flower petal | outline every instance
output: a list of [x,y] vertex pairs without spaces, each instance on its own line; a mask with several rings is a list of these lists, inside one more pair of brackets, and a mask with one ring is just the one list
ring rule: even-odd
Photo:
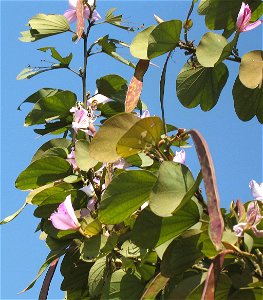
[[233,230],[238,237],[242,237],[243,235],[244,229],[247,224],[248,223],[238,223],[237,225],[233,226]]
[[177,150],[176,153],[173,159],[173,161],[179,163],[184,164],[186,159],[186,154],[183,148],[182,150],[178,152]]
[[259,26],[263,23],[263,20],[257,20],[256,22],[248,24],[242,31],[245,32],[249,31]]
[[251,180],[249,183],[249,187],[251,190],[252,196],[253,196],[255,200],[263,200],[263,186],[261,182],[260,186],[255,180]]
[[80,225],[75,215],[74,210],[72,206],[71,199],[71,195],[67,196],[64,202],[59,205],[57,212],[52,213],[50,217],[50,219],[54,227],[61,230],[71,230],[69,229],[78,230],[80,226]]
[[68,9],[64,14],[64,15],[68,21],[70,23],[71,23],[75,22],[77,18],[76,14],[76,10],[74,9]]
[[76,216],[73,208],[71,199],[71,195],[70,195],[68,196],[67,196],[64,202],[65,206],[66,209],[68,214],[78,228],[80,225]]
[[242,24],[243,20],[243,17],[246,5],[243,1],[237,18],[236,24],[237,28],[240,28]]
[[77,0],[69,0],[69,6],[73,8],[76,8],[77,2]]

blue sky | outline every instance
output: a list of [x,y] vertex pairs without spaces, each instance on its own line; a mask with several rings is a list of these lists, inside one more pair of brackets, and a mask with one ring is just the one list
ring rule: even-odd
[[[38,13],[64,13],[68,6],[66,1],[2,1],[1,6],[1,197],[1,219],[17,210],[24,202],[27,194],[15,189],[14,184],[16,178],[23,169],[27,167],[34,153],[47,139],[38,137],[31,128],[23,128],[24,118],[30,107],[29,105],[23,105],[22,112],[16,110],[17,106],[31,94],[43,87],[49,87],[73,90],[80,98],[81,92],[81,81],[71,73],[66,71],[53,71],[42,74],[29,80],[17,81],[15,76],[29,64],[37,66],[41,65],[41,59],[49,60],[49,56],[35,49],[47,46],[55,46],[61,54],[66,55],[73,51],[73,68],[78,69],[82,64],[81,43],[76,44],[71,42],[71,37],[69,33],[42,40],[35,43],[23,43],[18,40],[19,32],[27,30],[25,25],[30,18]],[[255,118],[245,123],[239,120],[235,114],[231,89],[239,68],[237,63],[227,62],[230,74],[228,82],[221,95],[218,105],[210,112],[202,112],[199,107],[190,110],[183,107],[177,99],[175,89],[175,78],[187,59],[177,49],[168,67],[165,98],[166,118],[169,123],[179,127],[198,129],[207,140],[214,160],[222,206],[228,208],[231,200],[240,198],[243,202],[251,199],[248,183],[251,179],[262,182],[262,127]],[[0,299],[37,299],[42,279],[28,292],[21,295],[17,295],[36,275],[48,252],[44,242],[39,240],[39,233],[33,233],[39,221],[32,216],[34,208],[29,205],[22,214],[12,222],[0,228],[1,232],[1,276]],[[157,14],[165,20],[185,18],[191,1],[98,1],[98,10],[103,17],[109,8],[116,7],[132,25],[138,27],[143,24],[147,27],[155,23],[153,13]],[[118,74],[130,81],[133,70],[102,54],[92,57],[88,63],[87,87],[90,92],[94,93],[96,78],[109,74]],[[145,77],[142,99],[148,106],[152,115],[160,115],[159,100],[159,80],[162,68],[151,67]],[[250,32],[241,34],[238,48],[241,55],[252,50],[262,49],[262,26]],[[90,38],[90,42],[107,34],[114,38],[118,38],[130,43],[135,33],[129,33],[108,25],[95,26]],[[195,13],[192,18],[194,25],[188,37],[197,43],[205,32],[204,19]],[[49,299],[63,299],[63,293],[59,289],[61,278],[58,271],[51,285]],[[199,166],[194,148],[187,149],[187,164],[196,176]],[[164,57],[152,61],[161,67],[164,61]]]

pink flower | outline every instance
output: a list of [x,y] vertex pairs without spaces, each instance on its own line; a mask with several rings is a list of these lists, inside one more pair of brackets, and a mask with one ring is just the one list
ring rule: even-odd
[[[70,23],[75,22],[77,18],[77,14],[76,10],[77,0],[69,0],[69,3],[70,9],[66,10],[66,11],[64,14],[64,15]],[[96,21],[100,19],[101,19],[101,17],[97,11],[95,10],[94,11],[91,19],[92,21]],[[90,16],[90,12],[89,7],[85,7],[84,14],[84,18],[88,20]],[[89,3],[92,1],[88,1],[88,2],[92,8],[93,4],[94,3]]]
[[93,124],[96,118],[92,109],[90,106],[88,111],[80,106],[78,107],[72,107],[69,111],[73,113],[73,118],[72,127],[76,133],[77,133],[79,129],[81,129],[85,132],[92,136],[96,133],[96,130]]
[[173,161],[179,163],[184,164],[186,159],[186,154],[183,148],[182,150],[178,152],[177,150],[176,153],[173,159]]
[[79,222],[78,221],[73,208],[71,200],[71,195],[70,195],[68,196],[67,196],[64,202],[60,204],[57,210],[57,212],[52,213],[50,217],[50,219],[54,227],[60,230],[79,230],[80,226],[81,226]]
[[75,158],[75,151],[72,147],[71,153],[67,155],[67,159],[66,159],[72,166],[74,170],[78,169],[78,168]]
[[259,26],[263,21],[263,20],[257,20],[257,21],[253,23],[249,23],[249,22],[251,18],[251,10],[248,4],[245,4],[243,1],[238,15],[236,23],[237,30],[240,32],[243,32],[251,30]]
[[258,230],[256,226],[260,223],[262,218],[263,218],[261,215],[259,205],[258,207],[257,201],[253,201],[251,202],[250,202],[247,208],[247,213],[246,220],[245,222],[241,222],[234,226],[233,229],[236,235],[240,237],[242,237],[244,233],[244,231],[251,229],[257,237],[258,236],[263,235],[263,231],[262,230]]
[[251,180],[249,183],[249,187],[251,190],[252,196],[253,196],[255,200],[263,200],[263,183],[262,183],[259,185],[255,180]]
[[243,237],[243,233],[245,228],[247,224],[247,223],[242,222],[240,223],[236,224],[238,225],[233,226],[233,231],[235,232],[236,236],[241,237]]

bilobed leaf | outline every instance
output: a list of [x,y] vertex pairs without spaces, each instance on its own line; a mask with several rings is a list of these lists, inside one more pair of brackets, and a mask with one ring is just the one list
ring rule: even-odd
[[108,186],[103,195],[101,203],[99,209],[99,219],[101,223],[108,224],[116,224],[121,222],[131,215],[138,208],[149,199],[150,192],[156,180],[156,178],[151,172],[143,170],[133,170],[129,171],[124,171],[114,178]]
[[143,84],[143,78],[145,73],[146,73],[149,66],[149,60],[139,60],[139,62],[137,63],[134,75],[129,85],[125,101],[125,112],[132,112],[137,105],[140,98],[141,93]]
[[94,167],[98,162],[98,161],[93,159],[90,155],[89,146],[90,143],[88,141],[84,140],[78,140],[75,145],[75,157],[77,165],[80,169],[84,171],[88,171],[89,169]]
[[28,114],[25,119],[25,126],[30,126],[40,124],[45,124],[46,122],[60,118],[64,118],[71,115],[70,110],[75,104],[77,99],[75,94],[69,91],[62,91],[52,96],[42,98],[35,104],[33,108]]
[[47,184],[57,180],[62,179],[71,174],[72,170],[71,166],[66,160],[59,157],[46,157],[35,161],[32,163],[20,174],[16,180],[16,187],[21,190],[27,190],[36,188]]
[[22,37],[18,38],[22,41],[25,42],[33,42],[46,37],[69,31],[70,29],[69,23],[65,17],[61,15],[53,15],[51,14],[47,15],[43,14],[39,14],[30,19],[27,25],[31,28],[27,31],[21,32]]
[[27,204],[27,200],[20,209],[11,215],[5,218],[1,221],[0,220],[0,225],[3,225],[11,221],[15,218],[21,213],[28,203]]
[[199,132],[193,129],[188,132],[190,133],[195,145],[202,171],[204,182],[207,198],[207,206],[210,220],[209,225],[209,231],[211,239],[213,243],[217,250],[220,250],[221,246],[221,242],[224,229],[224,221],[221,213],[220,202],[217,185],[215,171],[211,155],[207,144],[205,140]]
[[232,92],[234,100],[234,105],[236,113],[239,119],[243,121],[247,121],[251,120],[255,115],[261,124],[263,123],[263,100],[262,102],[263,94],[263,87],[257,87],[254,89],[250,89],[244,86],[241,82],[239,78],[238,76],[235,81]]
[[140,59],[144,60],[148,60],[148,52],[147,54],[148,48],[148,44],[149,36],[156,26],[150,26],[137,34],[133,40],[130,46],[130,51],[132,55],[133,56]]
[[144,209],[139,215],[135,222],[132,232],[131,240],[138,246],[147,249],[151,249],[164,243],[169,240],[178,236],[194,225],[199,221],[200,217],[199,210],[195,202],[191,200],[183,208],[179,210],[172,216],[163,218],[154,214],[154,213],[147,209]]
[[161,134],[163,126],[162,120],[158,117],[148,117],[141,119],[132,126],[118,141],[116,150],[119,156],[125,158],[138,153],[144,150],[149,150],[158,145],[161,138]]
[[[158,174],[158,178],[153,188],[150,196],[149,205],[151,210],[157,215],[164,217],[172,216],[172,214],[175,210],[180,204],[186,193],[192,186],[194,184],[194,180],[193,176],[190,171],[185,165],[168,161],[164,161],[161,165]],[[186,199],[189,201],[191,199]]]
[[127,90],[128,89],[127,82],[125,79],[118,75],[112,74],[110,74],[97,79],[96,82],[98,93],[103,95],[113,100],[124,102],[126,96]]
[[116,151],[116,147],[118,142],[123,135],[140,119],[132,114],[125,113],[121,113],[114,116],[104,122],[99,131],[98,131],[90,144],[89,151],[90,149],[90,156],[94,159],[101,162],[114,162],[120,158]]
[[51,51],[51,56],[58,61],[63,65],[68,66],[70,63],[72,59],[72,53],[71,53],[67,56],[66,57],[62,57],[58,52],[55,47],[43,47],[38,49],[39,50],[43,52],[45,52],[49,50]]
[[211,32],[207,32],[202,38],[196,50],[196,53],[198,61],[201,65],[208,68],[210,67],[214,67],[220,60],[220,58],[225,47],[228,43],[228,42],[224,36]]
[[176,48],[179,40],[182,27],[182,22],[179,20],[172,20],[170,21],[165,21],[157,25],[151,32],[149,36],[148,42],[147,57],[150,59],[152,59],[163,54]]
[[228,78],[228,70],[226,66],[222,63],[218,64],[213,68],[205,68],[197,63],[194,67],[190,62],[187,62],[182,69],[179,74],[176,81],[176,90],[179,101],[186,107],[191,108],[195,107],[200,104],[202,111],[208,111],[216,105],[219,98],[221,92]]
[[61,91],[62,90],[50,88],[44,88],[39,90],[30,96],[19,105],[17,109],[20,110],[21,110],[21,108],[22,104],[27,103],[35,103],[39,101],[41,99],[47,97],[52,96]]
[[174,240],[168,247],[164,253],[161,264],[161,274],[166,277],[172,277],[183,273],[194,264],[202,259],[203,257],[200,246],[198,243],[200,233],[195,233],[192,235],[188,235],[182,236]]
[[262,87],[263,75],[263,51],[259,50],[255,50],[248,53],[247,53],[242,57],[239,72],[239,78],[242,84],[248,88],[251,89],[260,88]]

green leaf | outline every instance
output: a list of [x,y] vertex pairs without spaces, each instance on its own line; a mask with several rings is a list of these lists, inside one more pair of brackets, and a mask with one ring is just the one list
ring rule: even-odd
[[62,291],[75,290],[82,289],[83,291],[87,288],[88,284],[88,277],[89,271],[92,265],[92,263],[85,262],[79,259],[79,255],[78,251],[75,251],[75,253],[69,252],[64,256],[61,266],[61,273],[64,278],[61,284],[60,290],[61,289]]
[[[168,161],[164,161],[161,165],[159,171],[157,180],[154,186],[150,195],[149,205],[151,210],[157,215],[165,217],[171,216],[173,211],[180,205],[187,191],[193,186],[194,182],[193,176],[190,171],[185,165]],[[187,201],[190,201],[190,197]]]
[[149,117],[141,119],[137,122],[121,137],[117,144],[117,152],[121,157],[125,158],[143,151],[146,150],[150,150],[157,145],[161,138],[161,134],[163,126],[162,120],[158,117]]
[[33,281],[24,289],[19,293],[22,293],[30,289],[34,286],[35,283],[38,279],[43,273],[50,264],[55,260],[61,256],[66,252],[66,249],[62,249],[62,250],[55,251],[51,251],[47,257],[45,261],[40,268],[37,275]]
[[201,65],[208,68],[210,67],[214,67],[217,63],[221,61],[220,59],[223,51],[228,42],[224,36],[211,32],[207,32],[202,38],[196,50],[196,53],[198,61]]
[[195,107],[200,104],[202,110],[207,111],[213,108],[216,104],[219,98],[221,92],[228,78],[228,70],[226,66],[222,63],[218,64],[213,68],[205,68],[200,65],[193,66],[187,62],[182,69],[179,74],[176,81],[176,89],[178,98],[181,103],[186,107],[191,108]]
[[125,300],[140,299],[140,297],[143,291],[144,287],[139,278],[138,278],[134,275],[130,274],[126,274],[123,270],[116,270],[111,276],[104,286],[102,295],[101,300]]
[[15,218],[21,213],[28,203],[27,204],[27,200],[20,209],[11,215],[5,218],[1,221],[0,220],[0,225],[3,225],[11,221]]
[[103,52],[110,56],[126,65],[131,66],[129,67],[135,68],[135,65],[130,61],[124,58],[116,52],[116,43],[123,45],[123,42],[117,40],[111,39],[109,39],[109,35],[107,35],[102,38],[98,39],[98,44],[100,45]]
[[148,42],[147,57],[150,59],[152,59],[163,54],[176,48],[179,40],[182,27],[182,22],[179,20],[172,20],[170,21],[166,21],[159,24],[152,30],[149,36]]
[[247,53],[242,57],[239,72],[239,78],[242,84],[248,88],[251,89],[260,88],[262,87],[263,75],[263,51],[259,50],[255,50],[248,53]]
[[91,261],[98,257],[100,253],[102,248],[106,245],[107,241],[107,238],[103,235],[96,235],[89,238],[85,239],[81,245],[80,248],[80,258],[85,261]]
[[209,4],[210,0],[201,0],[198,7],[198,13],[201,15],[205,15],[207,13],[209,6]]
[[125,107],[123,102],[122,104],[120,101],[110,101],[104,104],[99,104],[98,106],[98,110],[100,110],[102,116],[106,118],[109,118],[117,114],[125,111]]
[[21,108],[22,104],[27,103],[35,103],[39,101],[40,99],[51,96],[55,95],[57,93],[63,91],[59,89],[48,88],[44,88],[39,90],[30,96],[19,105],[17,109],[20,110],[21,110]]
[[105,22],[115,26],[122,29],[129,31],[133,31],[135,30],[131,27],[126,26],[122,25],[123,21],[122,15],[119,15],[115,16],[114,13],[116,9],[117,8],[112,8],[108,10],[105,17]]
[[39,14],[30,19],[27,25],[31,27],[28,31],[21,32],[22,37],[18,38],[23,42],[33,42],[43,38],[69,31],[70,29],[69,23],[65,17],[61,15],[53,15],[51,14],[47,15],[43,14]]
[[71,165],[64,159],[57,157],[46,157],[35,161],[32,163],[20,174],[16,180],[16,187],[21,190],[28,190],[33,189],[63,178],[69,175],[72,171]]
[[42,47],[44,48],[40,48],[37,50],[44,52],[48,51],[49,49],[51,52],[51,56],[55,59],[61,63],[61,65],[62,65],[66,67],[69,65],[72,59],[72,53],[71,53],[67,56],[66,57],[62,57],[58,52],[55,47]]
[[127,157],[125,160],[130,164],[134,166],[140,167],[142,168],[150,166],[153,164],[153,160],[148,156],[142,152],[143,153],[139,153],[132,156]]
[[65,200],[68,195],[71,195],[71,197],[73,204],[74,209],[77,210],[86,206],[87,204],[87,195],[83,192],[79,190],[65,190],[67,191],[57,192],[55,193],[41,202],[39,206],[35,209],[34,214],[35,217],[48,219],[53,212],[56,211],[60,203],[61,203]]
[[49,71],[53,69],[57,69],[60,68],[59,65],[55,65],[52,67],[41,68],[39,67],[28,67],[24,69],[17,75],[16,79],[19,80],[29,79],[44,72],[45,72]]
[[105,273],[106,271],[107,266],[107,262],[106,257],[104,257],[102,258],[97,260],[91,268],[89,273],[88,280],[89,292],[92,297],[97,296],[101,293],[101,290],[103,286]]
[[152,188],[156,180],[156,178],[151,172],[143,170],[133,170],[131,171],[125,171],[114,177],[103,195],[101,204],[99,208],[99,220],[104,224],[116,224],[122,222],[144,203],[148,200]]
[[90,144],[90,156],[94,159],[101,162],[114,162],[120,158],[116,151],[116,146],[121,137],[140,119],[138,117],[132,114],[125,113],[121,113],[114,116],[104,122],[100,129],[96,134],[94,138]]
[[58,194],[62,193],[66,191],[73,190],[74,188],[71,184],[63,182],[55,185],[53,183],[51,184],[46,185],[37,189],[33,190],[33,192],[37,192],[32,198],[31,202],[35,205],[40,205],[44,202],[48,203],[48,199],[51,199],[51,204],[53,200],[53,197],[56,197],[56,194]]
[[40,124],[44,124],[49,121],[61,118],[71,117],[70,109],[76,104],[77,99],[75,94],[69,91],[62,91],[52,96],[42,98],[35,104],[33,108],[28,114],[25,119],[25,126],[30,126]]
[[239,119],[243,121],[247,121],[251,120],[255,115],[261,124],[263,123],[263,103],[262,99],[263,95],[263,90],[262,86],[254,89],[250,89],[244,86],[241,82],[239,78],[238,76],[235,81],[232,92],[234,100],[234,105],[236,113]]
[[161,264],[161,274],[166,277],[172,277],[183,273],[194,264],[202,259],[203,255],[200,248],[200,245],[198,245],[198,242],[200,234],[194,232],[190,235],[189,233],[174,240],[168,247],[164,253]]
[[89,144],[90,144],[88,141],[84,140],[78,140],[75,145],[75,156],[76,162],[79,168],[84,171],[88,171],[89,169],[94,167],[98,162],[98,161],[93,159],[90,155]]
[[133,40],[130,46],[130,49],[131,55],[137,58],[147,60],[148,58],[148,41],[151,33],[154,29],[157,26],[150,26],[137,34]]
[[186,204],[183,209],[178,210],[173,216],[163,218],[154,214],[149,210],[145,209],[141,212],[136,220],[132,231],[132,235],[131,239],[139,247],[147,249],[151,249],[164,243],[169,240],[178,236],[194,225],[198,222],[200,217],[199,210],[195,202],[191,200],[191,201]]
[[126,96],[127,90],[128,89],[127,82],[125,79],[118,75],[112,74],[110,74],[97,79],[96,82],[98,93],[103,95],[113,100],[124,102]]
[[67,117],[69,118],[63,118],[58,121],[54,122],[46,123],[44,128],[42,129],[34,129],[34,132],[43,136],[49,133],[52,134],[57,135],[62,133],[66,131],[70,128],[71,128],[72,122],[72,117],[71,115]]

